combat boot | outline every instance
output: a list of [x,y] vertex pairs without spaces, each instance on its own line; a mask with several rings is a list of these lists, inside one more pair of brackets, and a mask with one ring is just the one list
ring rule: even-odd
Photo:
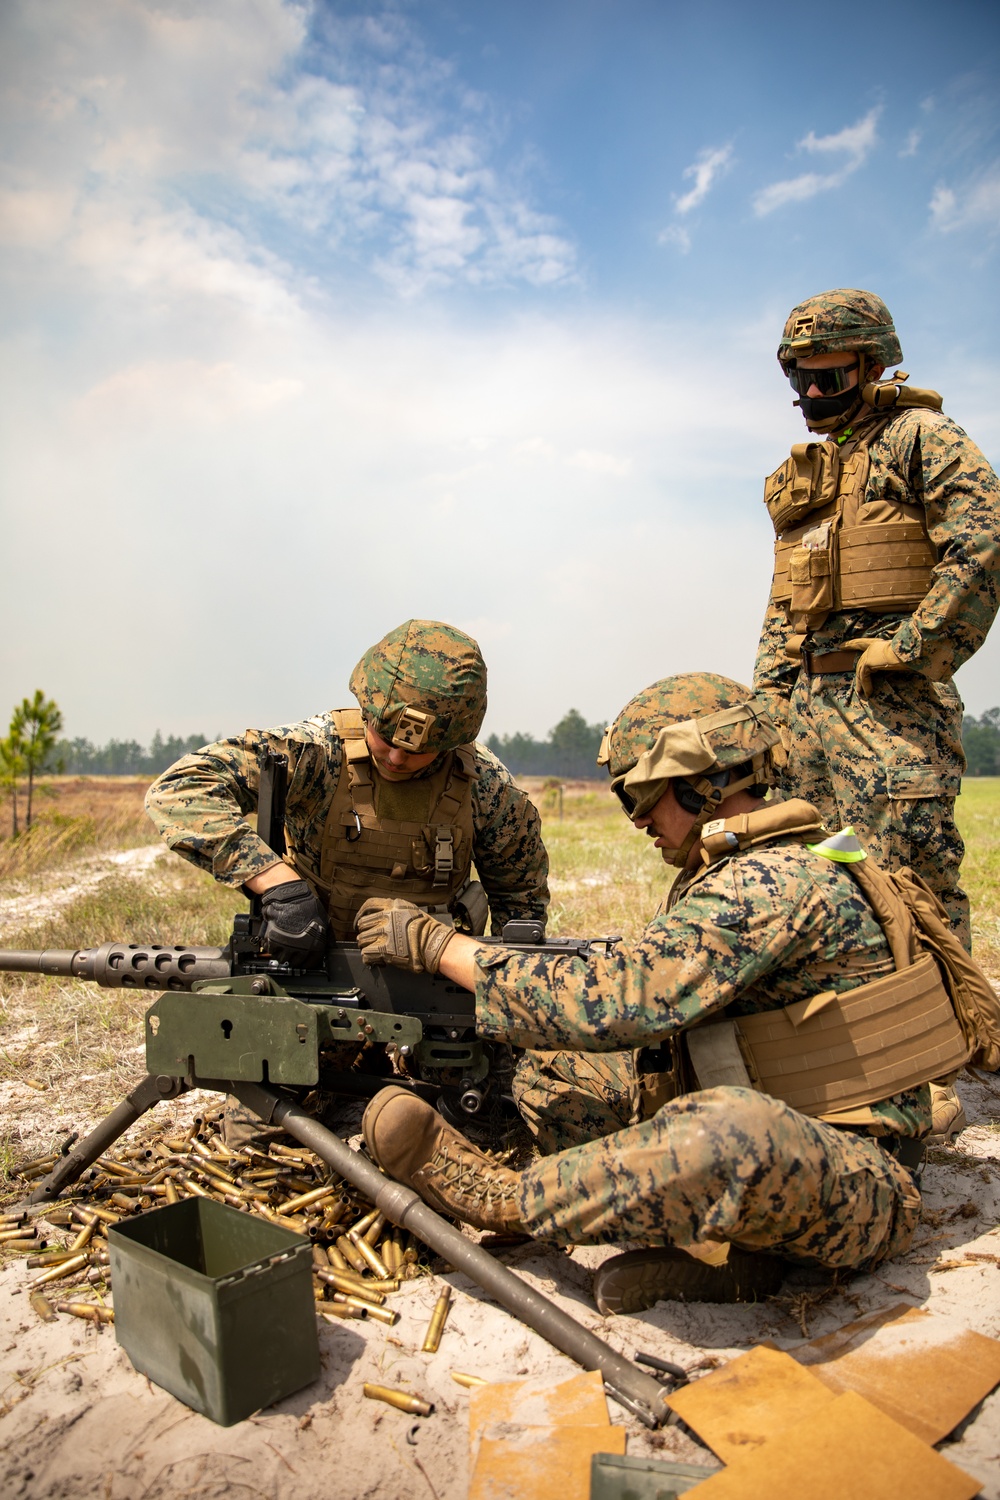
[[932,1130],[924,1139],[924,1144],[933,1145],[949,1145],[954,1137],[967,1127],[968,1122],[961,1102],[953,1086],[946,1087],[932,1082],[929,1086],[931,1098],[932,1116]]
[[753,1302],[777,1292],[789,1267],[781,1258],[764,1253],[744,1251],[730,1244],[728,1258],[720,1264],[711,1264],[675,1246],[628,1252],[611,1257],[600,1266],[594,1275],[593,1294],[598,1309],[603,1315],[645,1311],[659,1301],[694,1301],[720,1303]]
[[506,1234],[524,1232],[515,1204],[520,1175],[497,1164],[450,1125],[431,1106],[403,1087],[393,1086],[382,1089],[368,1105],[362,1121],[363,1136],[371,1156],[393,1179],[413,1187],[433,1209],[462,1220],[476,1228]]

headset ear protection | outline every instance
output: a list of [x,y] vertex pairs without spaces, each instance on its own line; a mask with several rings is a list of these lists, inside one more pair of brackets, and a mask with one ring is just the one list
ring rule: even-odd
[[[682,809],[696,817],[703,809],[707,798],[695,789],[691,782],[683,778],[675,778],[672,783],[675,797]],[[723,788],[730,781],[730,770],[723,770],[705,778],[714,788]]]

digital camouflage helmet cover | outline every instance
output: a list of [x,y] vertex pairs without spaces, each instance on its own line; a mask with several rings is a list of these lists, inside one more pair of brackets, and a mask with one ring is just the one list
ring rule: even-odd
[[350,689],[358,701],[365,721],[384,741],[412,753],[443,752],[474,741],[486,712],[486,666],[477,643],[462,631],[441,622],[411,619],[393,630],[366,651],[350,677]]
[[743,788],[753,788],[761,794],[774,778],[771,750],[779,743],[779,734],[763,708],[745,685],[712,673],[690,673],[662,679],[632,698],[606,732],[597,763],[607,765],[614,791],[629,818],[647,817],[673,781],[680,806],[696,814],[695,824],[681,848],[661,851],[668,862],[682,867],[705,822],[714,817],[722,802]]

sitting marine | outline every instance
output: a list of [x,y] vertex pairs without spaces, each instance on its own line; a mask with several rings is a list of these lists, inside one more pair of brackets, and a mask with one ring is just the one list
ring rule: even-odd
[[[747,688],[718,675],[690,674],[662,680],[632,699],[609,730],[601,754],[625,813],[682,873],[638,941],[554,956],[483,947],[405,902],[368,901],[359,915],[358,934],[367,961],[439,973],[475,992],[479,1034],[533,1049],[522,1064],[517,1098],[545,1154],[521,1172],[497,1165],[417,1098],[396,1087],[381,1091],[365,1112],[364,1137],[375,1160],[437,1208],[485,1229],[529,1234],[559,1244],[642,1242],[654,1249],[613,1258],[598,1273],[597,1300],[604,1310],[634,1309],[691,1289],[690,1277],[724,1261],[733,1294],[789,1260],[840,1270],[869,1268],[909,1247],[921,1202],[914,1173],[930,1121],[928,1080],[958,1071],[977,1040],[954,1006],[899,888],[875,867],[848,830],[827,838],[816,811],[805,801],[765,801],[779,734]],[[942,911],[924,888],[948,941],[955,944]]]

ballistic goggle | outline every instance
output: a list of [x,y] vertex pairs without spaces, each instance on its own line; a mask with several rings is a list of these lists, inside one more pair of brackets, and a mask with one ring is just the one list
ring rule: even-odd
[[812,386],[816,387],[822,396],[829,396],[842,393],[849,388],[851,373],[859,369],[859,361],[856,359],[849,364],[823,368],[800,368],[794,363],[786,367],[786,373],[793,390],[800,395],[805,395]]

